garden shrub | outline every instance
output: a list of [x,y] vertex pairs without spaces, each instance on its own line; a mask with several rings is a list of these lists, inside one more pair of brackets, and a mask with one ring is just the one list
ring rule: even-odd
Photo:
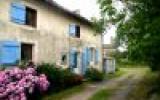
[[56,65],[54,64],[42,64],[37,67],[37,71],[39,74],[43,73],[47,76],[49,81],[50,81],[50,91],[59,91],[64,89],[67,88],[77,85],[81,84],[83,79],[82,77],[73,73],[68,69],[66,69],[56,68]]
[[38,77],[36,70],[33,68],[22,69],[15,67],[14,68],[6,69],[2,71],[0,71],[0,100],[28,100],[26,99],[32,100],[28,98],[28,96],[34,94],[35,91],[39,91],[39,93],[41,93],[47,90],[49,85],[49,83],[46,76],[44,74],[40,74]]
[[91,68],[87,69],[87,70],[85,74],[85,78],[89,80],[90,81],[97,82],[98,81],[102,81],[104,79],[104,75],[103,72],[101,72],[94,68]]

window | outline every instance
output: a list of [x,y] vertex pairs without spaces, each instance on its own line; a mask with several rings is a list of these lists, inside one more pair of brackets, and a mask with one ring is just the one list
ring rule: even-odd
[[26,25],[31,25],[29,26],[36,27],[37,25],[37,11],[34,9],[27,7],[26,8]]
[[23,44],[25,43],[21,44],[21,60],[24,61],[28,61],[32,60],[33,50],[33,45],[31,44]]
[[80,38],[80,26],[78,25],[76,25],[76,35],[74,35],[78,38]]
[[95,57],[94,58],[95,55],[95,49],[94,48],[90,48],[91,52],[91,61],[95,61],[95,58],[94,60]]
[[37,11],[34,9],[27,7],[20,3],[15,2],[17,3],[12,3],[11,6],[11,11],[10,9],[11,12],[10,13],[11,17],[11,21],[18,24],[28,25],[34,27],[38,26],[37,25]]
[[67,55],[64,53],[62,53],[61,59],[61,63],[62,65],[66,65],[67,63]]
[[69,27],[69,35],[73,37],[80,38],[80,26],[75,24],[71,24]]

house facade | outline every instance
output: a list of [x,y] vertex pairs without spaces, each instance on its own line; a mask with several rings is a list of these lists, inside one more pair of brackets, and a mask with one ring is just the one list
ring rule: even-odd
[[89,67],[94,67],[102,71],[102,40],[100,35],[94,35],[96,34],[92,27],[91,22],[86,19],[78,14],[69,11],[65,9],[53,1],[51,0],[1,0],[0,3],[0,64],[8,65],[12,65],[16,64],[20,61],[29,61],[31,60],[36,63],[55,63],[61,67],[66,68],[71,68],[74,72],[82,74]]

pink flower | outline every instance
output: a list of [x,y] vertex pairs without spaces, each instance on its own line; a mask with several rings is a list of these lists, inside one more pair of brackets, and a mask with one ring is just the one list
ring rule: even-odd
[[3,71],[0,71],[0,100],[27,100],[26,93],[26,92],[32,94],[34,91],[35,87],[39,87],[37,88],[42,92],[47,90],[49,86],[49,83],[46,76],[43,74],[39,76],[36,75],[36,70],[33,68],[29,68],[25,70],[22,70],[18,68],[14,68],[12,69],[7,69]]
[[35,69],[33,68],[27,68],[25,71],[25,72],[27,75],[30,74],[35,75],[36,73]]

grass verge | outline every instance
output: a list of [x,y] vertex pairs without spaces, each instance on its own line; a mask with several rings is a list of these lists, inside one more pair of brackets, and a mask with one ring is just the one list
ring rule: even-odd
[[84,90],[86,85],[85,83],[83,84],[82,84],[78,86],[73,87],[60,92],[51,94],[44,97],[42,100],[64,100],[66,98],[76,94]]
[[157,73],[154,73],[150,71],[147,71],[143,79],[144,80],[142,80],[137,84],[135,86],[131,93],[128,94],[127,99],[128,100],[160,100],[160,98],[158,99],[151,99],[153,96],[153,91],[154,93],[156,88],[157,90],[157,82],[156,82],[158,77]]
[[[118,88],[122,83],[118,84],[117,86],[110,88],[105,88],[98,91],[91,97],[90,96],[89,100],[109,100],[107,99],[113,95],[113,94]],[[110,73],[106,75],[107,80],[108,79],[111,79],[119,77],[126,73],[123,69],[119,69],[116,73]]]
[[125,75],[125,70],[124,72],[123,68],[120,68],[119,70],[114,73],[110,73],[106,74],[106,79],[111,79],[122,76],[124,73]]
[[107,98],[109,98],[115,90],[113,89],[103,89],[101,90],[96,93],[90,98],[88,99],[91,100],[107,100]]

